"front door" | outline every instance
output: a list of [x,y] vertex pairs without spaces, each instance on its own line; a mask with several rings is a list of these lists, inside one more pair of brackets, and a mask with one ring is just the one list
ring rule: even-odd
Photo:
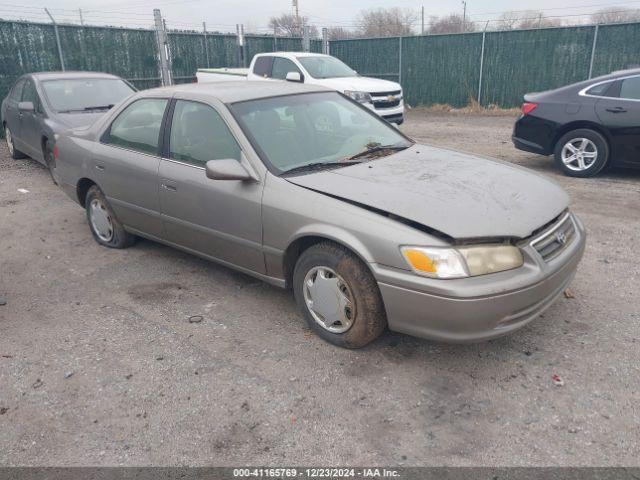
[[34,106],[34,112],[19,112],[20,122],[20,137],[23,144],[24,153],[37,160],[43,160],[42,137],[42,131],[41,124],[43,112],[41,103],[33,81],[28,79],[24,86],[21,98],[21,102],[31,102]]
[[596,112],[602,122],[610,131],[613,139],[612,154],[615,162],[638,165],[640,161],[640,76],[634,76],[617,81],[613,87],[615,96],[600,99],[596,105]]
[[261,201],[263,184],[258,182],[226,180],[213,180],[206,177],[205,168],[207,161],[226,159],[242,160],[242,153],[237,141],[218,112],[210,105],[194,101],[177,100],[172,115],[168,145],[160,165],[159,177],[161,210],[167,238],[172,243],[236,266],[260,273],[266,272],[262,247]]
[[118,218],[125,226],[144,234],[159,238],[163,237],[163,226],[160,217],[158,190],[158,172],[160,161],[160,135],[168,99],[144,98],[133,102],[118,115],[95,148],[92,176],[106,195]]

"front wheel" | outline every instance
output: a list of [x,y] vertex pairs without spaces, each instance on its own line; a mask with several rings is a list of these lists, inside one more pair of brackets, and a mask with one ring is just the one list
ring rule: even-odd
[[296,264],[293,277],[293,288],[296,301],[310,327],[323,339],[335,345],[346,348],[360,348],[378,338],[387,327],[387,322],[383,302],[376,282],[366,265],[356,256],[345,248],[330,242],[325,242],[313,246],[303,252]]
[[14,143],[12,133],[9,127],[5,125],[5,137],[10,155],[12,159],[21,159],[26,158],[26,155],[22,152],[16,149]]
[[94,184],[88,191],[86,196],[85,203],[87,217],[91,231],[95,240],[100,244],[107,247],[120,249],[129,247],[135,243],[136,237],[125,230],[123,226],[117,218],[114,212],[102,191]]
[[556,163],[565,175],[576,177],[592,177],[599,173],[606,165],[609,159],[610,152],[608,144],[605,138],[599,133],[590,129],[577,129],[566,134],[560,138],[556,145],[554,154]]

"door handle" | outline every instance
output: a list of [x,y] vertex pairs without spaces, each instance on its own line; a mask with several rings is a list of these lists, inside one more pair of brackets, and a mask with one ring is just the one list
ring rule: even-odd
[[99,171],[104,171],[105,169],[105,167],[101,165],[97,165],[96,164],[95,169]]
[[177,187],[173,185],[165,183],[162,183],[162,187],[167,190],[173,192],[177,192]]
[[607,108],[606,111],[612,113],[625,113],[628,111],[622,107],[615,107],[613,108]]

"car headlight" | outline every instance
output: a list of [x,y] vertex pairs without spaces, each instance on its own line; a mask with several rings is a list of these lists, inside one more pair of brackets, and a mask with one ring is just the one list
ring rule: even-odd
[[350,91],[348,90],[343,93],[348,96],[354,100],[360,103],[371,103],[372,99],[371,95],[367,92],[355,91]]
[[522,253],[518,247],[507,245],[488,245],[486,246],[474,246],[454,248],[426,247],[402,247],[401,250],[404,257],[415,273],[432,278],[449,279],[483,275],[514,269],[523,265],[524,261]]

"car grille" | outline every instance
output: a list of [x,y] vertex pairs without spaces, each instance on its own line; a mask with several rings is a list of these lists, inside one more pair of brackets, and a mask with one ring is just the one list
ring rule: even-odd
[[561,217],[559,221],[554,224],[547,230],[530,242],[530,244],[540,255],[545,261],[549,261],[558,255],[568,247],[574,240],[576,233],[576,228],[571,214],[568,212]]
[[370,93],[375,110],[376,109],[381,109],[397,107],[400,103],[402,98],[402,91],[391,91],[389,92],[380,92]]

